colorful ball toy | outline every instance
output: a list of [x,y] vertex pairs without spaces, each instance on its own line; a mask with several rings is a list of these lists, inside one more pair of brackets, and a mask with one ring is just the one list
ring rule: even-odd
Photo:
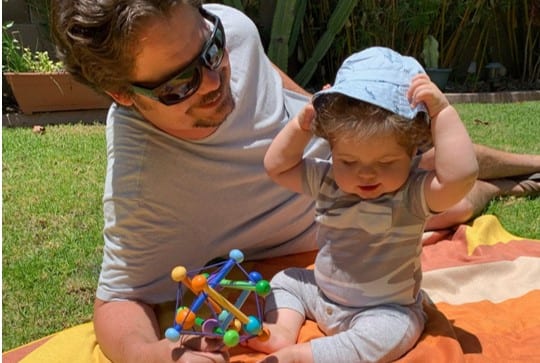
[[[182,266],[175,267],[171,273],[172,279],[178,283],[178,292],[173,326],[166,330],[165,337],[172,342],[177,342],[182,334],[221,337],[225,346],[233,347],[248,339],[256,337],[265,340],[269,338],[269,331],[262,326],[262,309],[258,298],[267,296],[271,289],[269,282],[263,279],[260,273],[253,271],[248,274],[241,265],[244,259],[243,253],[237,249],[232,249],[229,254],[229,259],[219,263],[189,272]],[[242,312],[241,308],[253,293],[257,309],[257,316],[248,316]],[[219,292],[226,288],[241,290],[235,302],[231,302]],[[246,280],[230,280],[225,277],[236,267],[246,276]],[[182,304],[184,287],[195,295],[192,304],[188,307]],[[196,315],[204,304],[209,308],[210,317],[204,317]],[[214,270],[210,273],[201,271]]]

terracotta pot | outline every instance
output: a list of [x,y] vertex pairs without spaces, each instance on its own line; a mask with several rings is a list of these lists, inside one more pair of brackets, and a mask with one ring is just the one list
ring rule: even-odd
[[112,102],[108,97],[77,81],[68,73],[16,73],[6,72],[4,75],[12,90],[15,98],[22,112],[26,114],[31,114],[35,112],[75,110],[100,109],[105,109],[109,107]]

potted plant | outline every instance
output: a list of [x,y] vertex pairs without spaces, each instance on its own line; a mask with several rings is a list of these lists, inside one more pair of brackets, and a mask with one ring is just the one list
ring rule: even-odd
[[445,90],[448,79],[450,74],[452,70],[451,68],[439,68],[439,44],[437,40],[432,35],[428,35],[424,41],[424,45],[422,53],[422,57],[424,61],[426,73],[427,73],[432,81],[443,91]]
[[29,49],[22,46],[10,30],[14,22],[8,22],[2,25],[2,72],[11,89],[21,111],[26,114],[31,114],[35,112],[75,110],[96,109],[108,108],[112,101],[108,97],[77,81],[68,73],[64,71],[61,62],[53,61],[47,51],[37,51],[33,52]]

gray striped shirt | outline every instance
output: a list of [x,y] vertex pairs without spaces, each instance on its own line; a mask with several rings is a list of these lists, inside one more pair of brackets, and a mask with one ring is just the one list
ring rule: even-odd
[[316,220],[319,226],[317,237],[319,251],[315,263],[315,275],[317,283],[327,297],[340,304],[353,307],[361,307],[392,303],[407,305],[415,302],[420,286],[422,272],[420,263],[421,239],[427,217],[431,214],[424,200],[423,185],[427,172],[416,168],[417,159],[414,163],[408,179],[402,188],[391,194],[385,194],[376,199],[367,200],[341,191],[335,182],[331,161],[318,159],[306,159],[304,181],[304,192],[316,198]]

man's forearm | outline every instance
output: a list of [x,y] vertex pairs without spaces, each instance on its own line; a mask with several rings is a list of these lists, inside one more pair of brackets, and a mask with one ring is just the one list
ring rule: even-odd
[[132,363],[151,363],[188,362],[192,363],[205,362],[224,363],[228,361],[228,352],[219,350],[222,346],[219,340],[210,340],[210,344],[196,336],[186,337],[182,340],[182,344],[178,343],[172,343],[165,339],[160,339],[158,322],[153,308],[149,305],[131,301],[115,302],[106,302],[96,299],[94,307],[94,328],[98,342],[102,351],[112,362],[117,363],[127,362]]
[[157,319],[151,306],[144,304],[129,301],[115,302],[106,302],[96,299],[94,307],[94,328],[98,342],[104,354],[111,360],[116,363],[125,362],[148,362],[157,361],[157,352],[161,349],[150,349],[151,345],[167,344],[167,342],[159,342]]

